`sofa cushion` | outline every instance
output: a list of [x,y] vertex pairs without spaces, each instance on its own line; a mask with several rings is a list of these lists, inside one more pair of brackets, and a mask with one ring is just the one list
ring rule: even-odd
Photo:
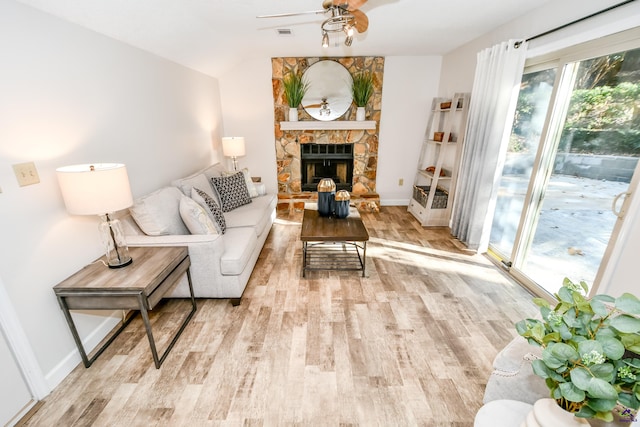
[[212,177],[211,179],[214,187],[220,197],[222,210],[224,212],[228,212],[238,207],[251,203],[252,201],[249,195],[243,173],[242,172],[238,172],[230,176]]
[[188,197],[191,197],[191,189],[195,187],[200,189],[215,199],[217,199],[217,195],[214,190],[211,183],[207,177],[202,173],[199,173],[183,178],[172,181],[170,184],[180,189],[183,194]]
[[191,234],[219,234],[213,222],[205,209],[192,199],[183,195],[180,201],[179,210],[181,217]]
[[190,234],[187,228],[181,218],[179,210],[179,203],[183,193],[175,187],[165,187],[135,200],[133,205],[129,210],[132,216],[140,228],[145,234],[154,236],[161,235],[185,235]]
[[228,230],[224,237],[225,245],[225,250],[220,260],[220,267],[222,275],[238,275],[242,273],[258,243],[256,235],[252,228],[236,228]]
[[217,177],[222,176],[223,172],[226,170],[224,166],[220,163],[216,163],[204,169],[202,172],[207,178],[210,181],[212,177]]
[[275,206],[275,196],[271,195],[267,195],[252,199],[252,203],[247,205],[242,206],[224,214],[226,223],[228,228],[246,227],[250,227],[254,228],[257,236],[260,236],[263,231],[265,224],[269,219]]
[[[243,174],[249,195],[252,199],[259,195],[258,191],[253,181],[248,168],[243,168],[241,171]],[[226,171],[222,173],[222,176],[230,176],[238,172],[234,171]]]
[[206,209],[207,213],[217,229],[218,233],[223,234],[225,233],[227,228],[224,214],[214,199],[198,188],[193,187],[192,190],[192,198],[201,206]]

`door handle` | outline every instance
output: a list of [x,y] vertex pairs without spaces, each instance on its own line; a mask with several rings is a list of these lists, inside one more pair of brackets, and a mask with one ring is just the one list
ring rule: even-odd
[[[625,201],[626,197],[631,195],[631,193],[629,192],[624,192],[616,195],[613,200],[611,209],[616,216],[621,219],[623,218],[625,213],[623,209],[624,203],[624,199]],[[619,211],[617,209],[618,200],[622,198],[623,202]]]

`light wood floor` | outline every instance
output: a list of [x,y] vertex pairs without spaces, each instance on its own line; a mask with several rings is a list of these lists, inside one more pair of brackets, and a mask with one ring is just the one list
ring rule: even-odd
[[[160,369],[154,367],[144,331],[139,315],[89,370],[79,365],[22,425],[33,426],[439,426],[470,426],[479,407],[494,356],[516,334],[512,323],[537,313],[529,294],[507,278],[486,257],[465,253],[444,228],[423,229],[403,207],[383,207],[379,214],[362,214],[371,237],[368,249],[368,278],[361,278],[358,272],[310,272],[304,280],[300,273],[301,251],[299,218],[280,218],[272,229],[239,307],[232,307],[227,300],[198,300],[198,311]],[[160,350],[189,307],[186,301],[170,300],[152,313]]]

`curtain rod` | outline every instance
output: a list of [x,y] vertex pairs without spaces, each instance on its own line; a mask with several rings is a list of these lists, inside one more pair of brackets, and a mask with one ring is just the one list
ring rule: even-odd
[[555,28],[536,35],[526,39],[525,41],[527,42],[544,36],[560,30],[593,17],[607,12],[632,2],[636,0],[627,0],[615,5],[614,5],[597,12],[593,13],[589,15],[575,20]]

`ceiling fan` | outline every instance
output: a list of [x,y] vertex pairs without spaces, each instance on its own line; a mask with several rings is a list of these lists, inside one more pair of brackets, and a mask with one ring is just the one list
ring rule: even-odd
[[330,14],[329,18],[324,21],[321,26],[322,34],[322,43],[323,47],[329,47],[329,33],[333,33],[344,32],[346,36],[345,41],[345,46],[351,46],[353,39],[354,31],[361,33],[365,32],[368,28],[368,18],[365,13],[358,9],[365,4],[367,0],[323,0],[322,6],[324,10],[301,12],[295,12],[256,16],[260,18],[283,17],[310,14]]

